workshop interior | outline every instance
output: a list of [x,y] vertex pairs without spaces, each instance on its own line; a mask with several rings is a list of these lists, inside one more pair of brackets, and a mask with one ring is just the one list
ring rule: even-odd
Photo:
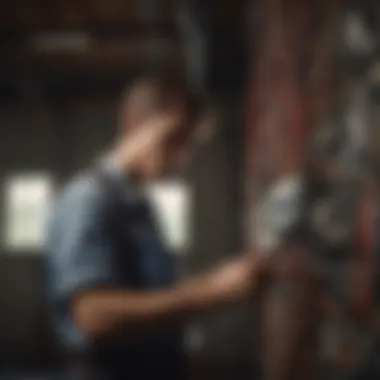
[[[54,379],[64,368],[64,354],[51,328],[46,303],[46,288],[43,263],[44,229],[54,197],[71,176],[111,144],[114,137],[120,97],[129,81],[141,71],[167,65],[183,72],[189,89],[202,101],[200,146],[195,151],[186,178],[174,183],[158,183],[150,193],[160,219],[164,236],[173,251],[181,278],[199,273],[239,251],[250,250],[259,255],[278,251],[278,237],[289,234],[309,247],[326,284],[329,304],[318,325],[318,339],[321,352],[314,353],[321,363],[316,370],[322,379],[378,379],[380,375],[380,351],[377,337],[380,332],[378,267],[380,255],[377,214],[370,225],[368,214],[378,212],[380,149],[380,6],[376,1],[332,0],[80,0],[73,1],[15,0],[2,2],[0,14],[0,313],[0,379]],[[270,377],[268,353],[262,346],[262,341],[274,339],[265,324],[271,309],[260,302],[244,304],[202,315],[187,325],[184,344],[187,354],[186,372],[189,380],[259,379],[268,380],[310,380],[305,377]],[[283,198],[291,197],[280,216],[270,208]],[[279,308],[276,316],[284,331],[288,329],[283,316],[293,312]],[[300,205],[291,198],[295,194],[307,200]],[[365,252],[358,259],[356,251]]]

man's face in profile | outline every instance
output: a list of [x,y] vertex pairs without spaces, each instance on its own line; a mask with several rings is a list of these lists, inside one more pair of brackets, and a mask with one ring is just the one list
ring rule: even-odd
[[158,140],[156,146],[148,152],[146,162],[149,173],[149,177],[154,178],[158,178],[180,174],[186,167],[189,160],[190,146],[189,142],[190,138],[189,127],[189,119],[186,113],[182,108],[176,107],[162,117],[165,121],[163,127],[163,135],[162,139]]

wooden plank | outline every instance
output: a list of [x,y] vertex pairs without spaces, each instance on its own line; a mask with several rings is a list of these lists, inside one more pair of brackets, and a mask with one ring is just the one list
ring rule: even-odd
[[[121,29],[141,23],[139,5],[137,0],[110,0],[106,1],[96,0],[84,0],[78,1],[72,0],[62,1],[62,0],[51,3],[44,0],[20,0],[8,4],[2,8],[0,29],[0,33],[18,30],[23,30],[27,32],[39,30],[66,28],[100,28],[104,27]],[[163,12],[162,20],[157,24],[165,24],[170,23],[173,15],[169,5],[169,8]]]
[[162,39],[163,46],[159,51],[155,52],[151,50],[153,44],[159,43],[149,38],[140,38],[130,38],[126,40],[117,39],[111,40],[98,41],[92,45],[87,49],[69,52],[71,51],[41,52],[32,50],[25,41],[17,44],[12,43],[2,49],[2,55],[7,58],[0,62],[0,66],[4,70],[11,69],[13,70],[20,69],[26,65],[39,70],[47,69],[61,71],[59,70],[79,69],[96,71],[121,70],[126,72],[133,67],[140,65],[152,64],[160,62],[163,60],[169,62],[180,62],[181,58],[181,48],[174,40]]

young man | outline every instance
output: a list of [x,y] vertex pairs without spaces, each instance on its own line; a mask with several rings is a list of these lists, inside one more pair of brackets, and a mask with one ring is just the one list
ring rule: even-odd
[[194,132],[189,100],[181,86],[167,79],[151,78],[138,81],[125,96],[121,106],[119,134],[114,148],[98,165],[73,179],[58,200],[49,228],[47,249],[50,301],[56,329],[67,351],[72,352],[72,364],[82,377],[93,377],[95,372],[102,373],[112,379],[144,380],[156,375],[168,380],[181,379],[181,325],[195,314],[253,295],[263,266],[246,255],[207,274],[182,283],[175,283],[172,259],[162,244],[156,231],[149,205],[142,192],[142,184],[179,170],[185,165]]

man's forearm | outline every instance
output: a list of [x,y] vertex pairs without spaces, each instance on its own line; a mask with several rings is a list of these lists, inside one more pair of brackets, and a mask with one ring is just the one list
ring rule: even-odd
[[195,313],[215,307],[228,301],[228,296],[215,293],[212,286],[208,286],[208,280],[206,278],[199,280],[191,281],[167,290],[152,292],[141,292],[108,290],[88,292],[76,298],[73,303],[73,313],[77,323],[84,333],[95,339],[111,339],[121,333],[128,335],[133,335],[137,332],[147,332],[164,327],[169,324],[182,322]]

